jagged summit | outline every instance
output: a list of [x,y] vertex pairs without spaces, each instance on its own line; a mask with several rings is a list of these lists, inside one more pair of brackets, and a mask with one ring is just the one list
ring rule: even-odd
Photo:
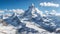
[[3,20],[10,24],[14,26],[18,26],[19,24],[20,23],[21,23],[19,19],[16,14],[13,14],[13,15],[6,19]]
[[25,12],[24,17],[31,19],[32,18],[36,18],[37,16],[37,18],[41,17],[42,13],[42,11],[41,11],[37,8],[35,7],[33,3],[32,3],[30,7],[29,5],[29,7]]
[[24,16],[28,18],[31,18],[32,17],[32,13],[34,9],[35,11],[35,7],[34,4],[30,4],[32,5],[30,6],[29,7],[25,12]]
[[30,8],[34,8],[35,7],[33,3],[28,7]]

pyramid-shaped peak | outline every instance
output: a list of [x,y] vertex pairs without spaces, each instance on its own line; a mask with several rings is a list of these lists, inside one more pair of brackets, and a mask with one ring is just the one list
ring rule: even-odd
[[29,8],[33,8],[34,6],[34,4],[32,3]]

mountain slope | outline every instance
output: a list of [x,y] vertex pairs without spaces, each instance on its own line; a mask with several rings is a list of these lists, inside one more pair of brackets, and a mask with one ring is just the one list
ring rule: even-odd
[[3,20],[5,21],[9,24],[13,25],[14,26],[18,26],[20,24],[20,20],[18,19],[17,15],[13,14],[13,15],[6,19]]

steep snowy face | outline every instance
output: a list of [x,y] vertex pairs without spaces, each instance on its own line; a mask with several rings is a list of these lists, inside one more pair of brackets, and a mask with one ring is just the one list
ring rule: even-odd
[[57,11],[53,11],[47,14],[49,15],[45,16],[49,19],[50,19],[52,20],[50,21],[55,23],[57,27],[60,27],[59,23],[60,25],[59,21],[60,23],[60,13],[55,12]]
[[38,9],[39,8],[36,8],[32,9],[32,18],[41,17],[43,16],[43,12]]
[[13,14],[13,15],[6,19],[4,19],[5,22],[14,26],[18,26],[20,22],[20,21],[17,16],[18,15]]
[[32,19],[30,18],[39,18],[43,15],[42,11],[40,11],[37,7],[36,9],[33,3],[31,6],[30,5],[27,11],[25,11],[24,17]]
[[33,4],[27,9],[29,10],[26,10],[24,16],[28,18],[32,18],[32,10],[33,12],[35,8]]
[[[49,26],[50,27],[50,30],[52,29],[52,30],[56,30],[56,28],[60,28],[60,23],[59,23],[60,22],[60,14],[54,11],[53,12],[50,12],[50,13],[46,12],[46,14],[45,14],[46,16],[45,16],[42,18],[43,19],[43,22],[45,24],[45,28],[46,28],[46,26]],[[47,29],[48,29],[48,28]],[[53,28],[53,29],[52,28]]]

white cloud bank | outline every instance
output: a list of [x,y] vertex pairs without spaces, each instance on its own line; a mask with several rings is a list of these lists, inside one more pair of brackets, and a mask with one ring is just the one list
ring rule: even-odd
[[24,13],[24,10],[22,9],[8,9],[10,10],[6,9],[4,10],[0,10],[0,12],[1,14],[6,13],[13,13],[14,12],[20,14]]
[[0,13],[4,13],[4,11],[0,10]]
[[[24,12],[24,10],[20,9],[12,9],[12,11],[19,14],[23,14]],[[11,11],[11,10],[10,9],[10,11]]]
[[1,15],[5,12],[3,10],[0,10],[0,15]]
[[56,10],[51,10],[51,12],[46,10],[45,13],[47,15],[51,14],[50,15],[60,16],[60,12],[59,14]]
[[48,6],[55,7],[59,7],[59,4],[57,4],[49,2],[44,2],[39,4],[41,5],[39,6]]

